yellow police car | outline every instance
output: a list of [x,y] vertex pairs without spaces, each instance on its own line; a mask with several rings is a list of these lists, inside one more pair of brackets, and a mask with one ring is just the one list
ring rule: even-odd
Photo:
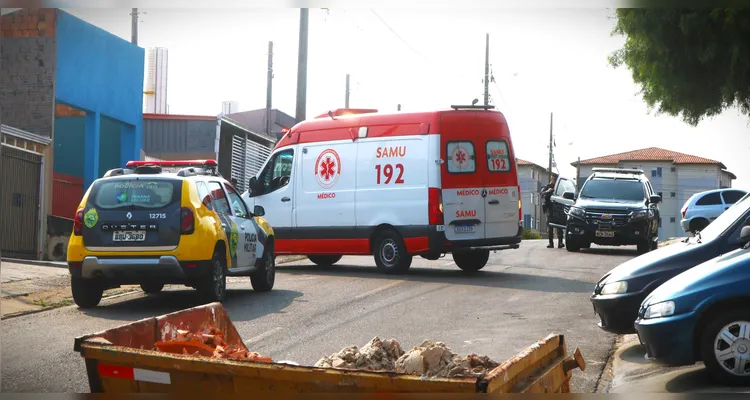
[[251,211],[233,186],[217,172],[216,160],[190,160],[186,161],[129,161],[125,167],[111,170],[91,185],[81,201],[75,216],[74,229],[68,245],[67,258],[74,301],[81,309],[98,306],[104,290],[125,285],[140,285],[145,293],[161,292],[165,284],[180,284],[195,288],[208,302],[225,300],[227,276],[249,276],[254,291],[271,291],[275,278],[274,231],[263,217],[264,209],[258,205]]

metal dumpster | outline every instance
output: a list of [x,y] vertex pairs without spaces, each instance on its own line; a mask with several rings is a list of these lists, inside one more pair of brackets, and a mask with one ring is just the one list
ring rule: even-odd
[[177,392],[193,394],[214,392],[294,394],[301,393],[564,393],[570,392],[569,381],[575,368],[585,369],[585,363],[578,348],[571,357],[567,354],[564,336],[553,334],[529,347],[482,377],[449,378],[435,379],[399,373],[328,369],[285,364],[210,358],[165,353],[153,350],[154,343],[172,339],[178,330],[198,331],[213,326],[224,332],[226,342],[247,350],[240,336],[220,303],[213,303],[161,316],[141,320],[109,330],[76,338],[74,348],[84,358],[91,393],[154,393]]

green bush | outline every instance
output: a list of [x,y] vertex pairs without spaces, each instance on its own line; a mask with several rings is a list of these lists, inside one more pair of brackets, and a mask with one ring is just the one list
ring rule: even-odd
[[538,232],[526,229],[523,230],[522,239],[525,240],[529,240],[542,239],[541,235]]

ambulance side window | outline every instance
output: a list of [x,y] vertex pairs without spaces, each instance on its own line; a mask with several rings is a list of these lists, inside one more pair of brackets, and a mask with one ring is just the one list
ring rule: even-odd
[[259,195],[270,193],[289,184],[293,162],[294,151],[291,149],[275,153],[272,158],[267,164],[260,176],[259,181],[261,186]]
[[476,171],[475,156],[475,151],[473,143],[469,141],[451,141],[447,143],[446,151],[446,155],[448,159],[447,164],[448,173],[472,173]]
[[511,170],[510,156],[507,142],[500,140],[491,140],[486,142],[487,169],[491,172],[507,172]]

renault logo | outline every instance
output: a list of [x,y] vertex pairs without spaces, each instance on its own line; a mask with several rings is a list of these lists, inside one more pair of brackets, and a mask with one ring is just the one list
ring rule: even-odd
[[132,217],[132,216],[131,212],[128,212],[126,215],[126,217],[129,221]]

